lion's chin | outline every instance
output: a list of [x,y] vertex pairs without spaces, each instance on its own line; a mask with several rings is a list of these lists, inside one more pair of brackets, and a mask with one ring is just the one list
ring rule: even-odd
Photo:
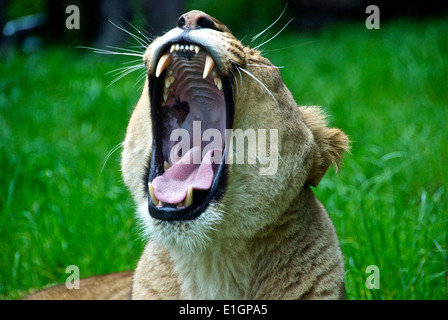
[[140,216],[141,228],[141,235],[143,239],[150,239],[167,247],[176,250],[187,250],[191,252],[196,252],[204,250],[209,247],[214,236],[212,233],[216,232],[218,226],[222,221],[223,215],[217,207],[215,203],[211,203],[205,211],[200,216],[195,219],[174,221],[170,221],[152,218],[148,211],[148,204],[144,203],[139,206],[138,212]]

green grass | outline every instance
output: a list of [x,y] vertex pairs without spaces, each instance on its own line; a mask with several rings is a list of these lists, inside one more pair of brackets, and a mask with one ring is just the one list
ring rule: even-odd
[[0,94],[1,120],[1,209],[0,230],[1,234],[0,285],[0,294],[7,298],[16,298],[30,287],[37,287],[54,282],[61,282],[66,278],[65,269],[67,265],[79,265],[81,277],[113,271],[133,268],[141,250],[141,241],[137,240],[133,211],[133,204],[121,180],[119,164],[119,151],[112,156],[101,173],[103,163],[108,152],[123,139],[132,106],[137,102],[140,88],[130,76],[112,88],[106,89],[112,78],[103,74],[117,67],[117,63],[124,60],[96,56],[90,53],[82,56],[78,49],[68,50],[52,49],[28,56],[18,55],[10,58],[1,66]]
[[[447,298],[446,271],[448,192],[447,154],[448,120],[448,26],[447,19],[423,22],[399,21],[382,24],[380,30],[368,30],[362,25],[344,25],[313,34],[286,32],[265,46],[265,55],[277,65],[284,66],[281,75],[300,105],[322,105],[330,116],[331,124],[343,129],[353,140],[351,154],[345,157],[343,167],[337,175],[331,169],[315,191],[329,211],[339,236],[346,263],[346,290],[348,299],[443,299]],[[31,288],[40,288],[51,283],[66,281],[65,267],[72,264],[80,267],[81,277],[134,268],[142,248],[131,198],[120,177],[118,151],[113,155],[101,171],[107,153],[122,141],[132,107],[138,99],[140,84],[135,84],[136,74],[129,76],[106,89],[113,77],[103,74],[120,66],[122,59],[80,53],[79,50],[53,48],[30,55],[13,54],[0,64],[0,179],[0,298],[17,299]],[[368,265],[377,265],[380,271],[380,289],[368,290],[365,285]]]

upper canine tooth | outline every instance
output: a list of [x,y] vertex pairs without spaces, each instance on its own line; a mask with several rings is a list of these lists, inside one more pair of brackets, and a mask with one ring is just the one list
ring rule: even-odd
[[195,53],[198,54],[200,50],[200,47],[196,45],[195,44],[194,49]]
[[210,72],[213,68],[215,64],[212,58],[209,54],[207,54],[203,73],[203,78],[206,79]]
[[191,184],[188,189],[184,204],[186,208],[192,204],[193,200],[193,187]]
[[160,59],[157,65],[156,72],[156,77],[159,77],[160,75],[166,67],[170,65],[172,61],[172,57],[170,53],[165,53]]

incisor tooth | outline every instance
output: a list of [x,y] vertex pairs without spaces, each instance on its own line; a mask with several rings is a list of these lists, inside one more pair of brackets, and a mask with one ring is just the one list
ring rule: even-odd
[[174,51],[176,47],[175,44],[172,44],[170,49],[170,53]]
[[166,161],[164,161],[164,171],[168,170],[170,168],[170,164]]
[[200,50],[200,47],[195,45],[194,48],[195,53],[198,54]]
[[155,207],[156,206],[160,203],[159,202],[158,200],[155,196],[154,192],[154,188],[151,182],[148,182],[148,186],[150,197]]
[[215,64],[213,60],[209,54],[207,54],[206,57],[204,69],[203,74],[203,76],[204,80],[208,76],[210,72],[213,68]]
[[191,205],[193,201],[193,187],[190,185],[188,189],[186,198],[185,199],[185,207],[187,207]]
[[172,61],[172,58],[170,53],[165,53],[160,59],[157,65],[156,72],[156,77],[159,77],[160,75],[166,67],[170,65]]

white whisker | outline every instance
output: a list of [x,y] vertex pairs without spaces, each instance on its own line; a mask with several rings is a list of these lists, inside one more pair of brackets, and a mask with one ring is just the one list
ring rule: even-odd
[[120,67],[116,69],[110,71],[104,74],[118,73],[116,74],[121,73],[129,69],[135,68],[137,67],[139,68],[144,67],[144,64],[141,63],[136,65],[130,66]]
[[[92,50],[95,53],[109,55],[119,55],[126,56],[137,57],[140,59],[135,59],[130,61],[121,63],[127,66],[120,67],[106,73],[107,74],[111,74],[115,77],[107,87],[109,87],[124,77],[133,72],[141,69],[146,70],[142,60],[147,47],[152,40],[144,34],[128,21],[124,20],[142,36],[140,37],[127,30],[122,26],[109,21],[115,27],[131,36],[140,45],[134,45],[129,48],[125,48],[114,46],[106,46],[107,49],[94,48],[92,47],[78,46],[77,48]],[[136,83],[142,80],[146,73],[144,72],[137,77]],[[127,42],[132,43],[128,39]]]
[[142,68],[144,66],[142,65],[138,66],[134,66],[127,68],[129,69],[122,70],[122,71],[119,76],[118,76],[106,87],[108,88],[116,82],[124,77],[129,74]]
[[146,42],[145,39],[142,39],[124,28],[123,26],[119,26],[114,23],[113,22],[109,20],[110,23],[119,29],[128,34],[133,38],[144,48],[146,48],[149,44],[149,42]]
[[122,50],[126,52],[134,53],[142,55],[144,54],[144,52],[130,49],[117,47],[113,46],[105,46],[112,49]]
[[283,15],[285,12],[287,7],[287,3],[279,16],[272,24],[262,31],[253,37],[252,36],[251,42],[253,42],[254,41],[268,30],[276,24]]
[[146,35],[143,33],[136,27],[130,22],[123,18],[124,22],[125,21],[132,27],[141,35],[145,38],[147,42],[146,43],[148,46],[152,41],[153,40],[150,36]]
[[[233,76],[237,91],[238,94],[239,92],[239,87],[240,87],[236,78],[236,76],[232,70],[230,69],[229,69]],[[235,95],[233,84],[232,86],[233,98],[234,100],[234,93]]]
[[142,62],[142,59],[136,59],[134,60],[133,60],[128,61],[124,62],[119,63],[123,65],[125,64],[128,64],[138,62]]
[[91,50],[95,53],[104,54],[117,55],[134,56],[138,57],[143,58],[143,54],[130,53],[126,52],[117,52],[109,50],[96,48],[90,47],[81,46],[77,46],[76,48],[87,49]]
[[266,65],[252,64],[247,64],[248,66],[263,67],[269,68],[273,68],[277,69],[284,68],[284,66],[270,66]]
[[[146,74],[146,70],[144,69],[141,75],[139,75],[139,76],[136,80],[136,84],[135,82],[136,86],[144,77],[145,79]],[[141,89],[143,88],[144,82],[140,88]]]
[[142,80],[146,75],[146,70],[142,70],[142,72],[140,76],[136,79],[136,82],[138,82]]
[[291,46],[280,48],[264,50],[264,52],[271,52],[284,50],[289,49],[306,45],[316,42],[314,41],[308,41],[303,43],[302,43]]
[[102,167],[101,169],[101,173],[102,173],[104,169],[107,162],[113,153],[116,152],[119,148],[123,147],[124,143],[125,142],[122,142],[120,143],[114,147],[112,149],[106,156]]
[[239,69],[240,69],[239,65],[237,63],[233,62],[235,66],[237,71],[238,71],[240,78],[240,85],[242,88],[242,75]]
[[251,51],[255,50],[262,46],[271,41],[281,33],[294,19],[293,17],[292,19],[290,19],[280,31],[279,31],[272,37],[262,43],[251,49]]
[[237,71],[238,69],[240,70],[247,74],[259,83],[268,93],[273,99],[275,102],[278,109],[279,109],[279,105],[277,100],[270,90],[265,86],[263,82],[262,82],[251,73],[243,68],[237,66]]

